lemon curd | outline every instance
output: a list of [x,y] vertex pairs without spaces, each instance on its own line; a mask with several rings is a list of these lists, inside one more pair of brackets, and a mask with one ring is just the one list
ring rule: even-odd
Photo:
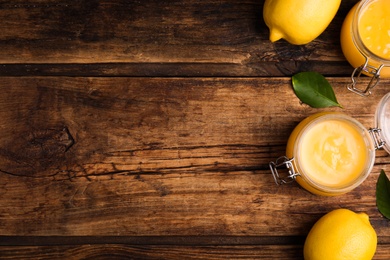
[[301,186],[311,192],[316,194],[329,196],[343,194],[355,188],[363,182],[371,170],[374,162],[375,152],[375,148],[368,132],[359,122],[343,114],[339,113],[324,112],[315,114],[302,121],[293,131],[288,141],[286,155],[290,158],[294,158],[294,170],[300,174],[296,179]]
[[363,139],[359,132],[352,126],[345,122],[337,120],[327,120],[319,123],[313,126],[307,134],[302,138],[298,156],[303,159],[301,166],[308,174],[311,179],[321,185],[335,187],[349,183],[358,177],[367,159],[366,147]]
[[370,50],[376,55],[382,58],[390,60],[390,2],[387,0],[378,0],[368,4],[365,10],[362,14],[358,24],[358,28],[361,39],[365,46]]
[[[390,77],[390,67],[386,67],[390,64],[390,0],[366,0],[357,3],[350,11],[346,17],[342,26],[341,33],[341,47],[344,55],[350,64],[356,68],[362,66],[365,62],[367,57],[369,65],[377,68],[381,65],[386,65],[380,71],[380,77]],[[363,71],[364,74],[369,75],[369,73]]]

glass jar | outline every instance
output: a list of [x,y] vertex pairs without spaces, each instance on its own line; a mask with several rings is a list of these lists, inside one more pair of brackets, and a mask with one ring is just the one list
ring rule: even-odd
[[[270,162],[269,166],[277,184],[281,184],[296,180],[302,187],[314,194],[328,196],[333,196],[343,194],[352,190],[361,184],[367,177],[371,171],[374,164],[375,156],[376,142],[373,137],[373,131],[369,131],[356,120],[342,113],[328,112],[321,112],[310,116],[299,123],[290,135],[286,149],[286,155],[279,158],[274,162]],[[287,169],[287,175],[283,178],[278,169],[282,167]]]
[[[362,0],[355,5],[350,11],[346,17],[342,26],[341,33],[341,46],[343,53],[347,60],[355,69],[352,74],[352,83],[347,87],[352,91],[363,96],[367,96],[371,94],[371,89],[378,84],[380,77],[386,78],[390,78],[390,20],[387,18],[390,17],[390,0]],[[357,87],[359,78],[363,74],[371,77],[371,80],[366,87]]]

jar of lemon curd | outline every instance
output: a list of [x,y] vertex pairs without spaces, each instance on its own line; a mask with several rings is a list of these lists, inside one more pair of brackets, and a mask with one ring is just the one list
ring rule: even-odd
[[389,152],[390,148],[387,144],[390,136],[390,93],[382,99],[378,107],[376,115],[376,127],[368,130],[355,119],[342,113],[330,112],[324,112],[313,114],[302,121],[295,127],[288,140],[286,148],[286,156],[279,157],[276,161],[269,164],[272,173],[275,181],[278,185],[296,181],[305,189],[314,194],[328,196],[340,195],[348,192],[359,186],[370,174],[375,160],[375,150],[383,147]]
[[[347,87],[352,91],[363,96],[367,96],[371,94],[371,89],[378,84],[380,77],[386,78],[390,77],[390,0],[360,0],[350,11],[346,17],[342,26],[341,33],[341,47],[345,57],[348,61],[355,69],[352,74],[352,83]],[[357,87],[361,73],[371,77],[371,79],[367,86]]]

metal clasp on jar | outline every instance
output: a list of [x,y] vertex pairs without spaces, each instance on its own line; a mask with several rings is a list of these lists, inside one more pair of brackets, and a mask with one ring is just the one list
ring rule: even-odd
[[[379,82],[380,78],[380,73],[381,69],[385,66],[382,64],[377,68],[373,66],[368,64],[368,59],[366,56],[366,60],[365,62],[362,66],[355,68],[351,76],[352,82],[348,87],[349,90],[359,95],[364,96],[369,96],[371,93],[371,89],[375,87]],[[370,82],[368,84],[365,89],[360,89],[356,87],[358,80],[363,72],[368,73],[366,74],[372,75]]]
[[[276,184],[279,185],[289,183],[295,181],[296,177],[300,175],[299,173],[295,172],[294,165],[293,167],[293,162],[294,158],[289,158],[285,156],[283,156],[278,158],[275,162],[270,161],[269,166],[270,168]],[[287,171],[286,176],[282,177],[280,175],[277,168],[283,167],[287,169]]]
[[372,128],[368,130],[374,142],[375,148],[377,150],[383,148],[383,147],[386,143],[381,137],[380,133],[381,129],[377,128]]

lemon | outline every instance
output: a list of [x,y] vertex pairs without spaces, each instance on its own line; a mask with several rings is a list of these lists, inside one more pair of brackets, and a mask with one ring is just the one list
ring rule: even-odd
[[263,17],[266,24],[270,30],[270,40],[274,42],[283,38],[292,44],[299,45],[306,44],[312,41],[320,35],[328,26],[336,14],[340,6],[341,0],[266,0],[263,9]]
[[316,222],[310,231],[306,239],[304,246],[304,260],[311,260],[371,260],[375,253],[377,244],[377,236],[375,230],[370,224],[368,215],[364,213],[356,213],[347,209],[336,209],[326,214]]

